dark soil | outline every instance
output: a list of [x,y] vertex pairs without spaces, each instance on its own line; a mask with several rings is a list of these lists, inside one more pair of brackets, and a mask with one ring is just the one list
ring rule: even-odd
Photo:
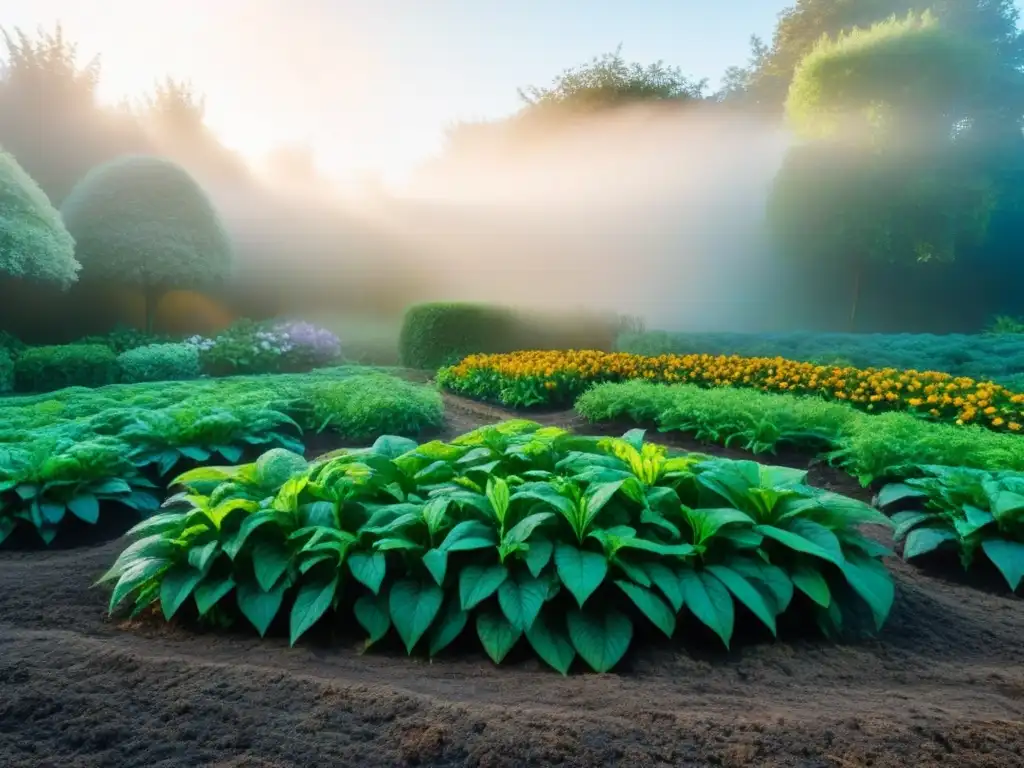
[[[282,637],[262,640],[244,632],[212,633],[146,622],[129,625],[105,618],[106,590],[90,586],[126,544],[120,540],[73,549],[37,552],[0,552],[0,766],[94,766],[164,768],[183,766],[619,766],[1024,766],[1024,600],[937,577],[893,560],[898,592],[891,618],[878,639],[840,646],[805,637],[748,645],[729,653],[653,643],[634,654],[619,674],[559,676],[525,655],[497,668],[479,653],[427,662],[384,650],[363,655],[348,642],[332,648],[310,641],[290,650]],[[446,437],[509,415],[506,411],[450,398]],[[862,493],[853,481],[826,467],[814,467],[810,481],[848,493]],[[568,414],[544,414],[536,420],[579,427]],[[797,463],[796,457],[782,457],[776,463]]]

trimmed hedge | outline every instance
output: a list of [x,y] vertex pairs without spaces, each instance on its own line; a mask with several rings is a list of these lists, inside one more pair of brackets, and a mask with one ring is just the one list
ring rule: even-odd
[[195,379],[201,376],[199,349],[195,345],[183,343],[167,343],[147,345],[126,351],[117,357],[119,380],[124,383],[183,380]]
[[74,386],[99,387],[115,382],[117,373],[117,356],[108,346],[100,344],[78,344],[29,348],[22,352],[15,362],[15,389],[20,392],[47,392]]
[[413,306],[406,312],[399,339],[401,365],[412,368],[433,370],[456,362],[469,354],[510,352],[525,349],[592,349],[610,351],[614,346],[621,320],[616,316],[609,314],[582,312],[550,312],[482,304],[460,303],[433,303]]

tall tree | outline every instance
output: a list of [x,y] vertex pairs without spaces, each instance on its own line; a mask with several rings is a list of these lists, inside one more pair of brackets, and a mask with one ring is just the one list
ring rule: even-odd
[[804,141],[791,149],[776,179],[769,203],[769,224],[781,250],[814,261],[829,259],[850,277],[852,294],[850,324],[854,326],[865,268],[873,263],[950,261],[983,241],[996,196],[993,181],[978,164],[964,128],[980,108],[994,76],[994,60],[978,48],[977,42],[949,30],[929,14],[885,22],[820,41],[796,69],[786,102],[788,119]]

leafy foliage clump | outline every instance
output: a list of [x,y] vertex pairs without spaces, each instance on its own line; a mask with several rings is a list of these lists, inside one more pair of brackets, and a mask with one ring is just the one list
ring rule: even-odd
[[15,362],[15,386],[18,391],[35,393],[52,391],[74,386],[99,387],[115,382],[117,373],[116,355],[108,346],[96,344],[77,344],[28,348],[20,354]]
[[369,647],[393,631],[409,653],[419,648],[435,656],[471,627],[488,655],[499,664],[522,639],[554,669],[567,674],[576,656],[597,672],[612,669],[626,653],[638,624],[648,624],[670,637],[702,625],[729,647],[738,619],[749,617],[775,635],[779,617],[797,609],[811,613],[826,634],[882,627],[893,601],[893,583],[880,558],[887,551],[858,531],[861,524],[889,525],[887,518],[866,504],[806,485],[804,471],[669,452],[644,440],[641,430],[616,438],[584,437],[525,421],[511,421],[467,433],[448,444],[382,436],[370,448],[338,451],[305,467],[295,458],[287,462],[288,479],[267,474],[280,461],[193,470],[176,479],[183,491],[166,502],[168,510],[135,527],[135,540],[101,580],[114,583],[110,609],[129,599],[135,614],[157,606],[166,620],[187,613],[222,623],[243,617],[263,636],[280,614],[286,615],[292,644],[322,620],[364,632]]
[[439,303],[412,306],[406,313],[400,334],[399,345],[402,365],[411,368],[431,370],[455,363],[466,355],[480,353],[500,353],[526,349],[551,349],[566,348],[611,350],[623,319],[616,316],[593,313],[547,312],[531,311],[481,304]]
[[11,154],[0,150],[0,274],[11,277],[51,282],[65,288],[77,281],[80,265],[75,258],[75,241],[66,229],[59,213],[39,186],[21,167]]
[[119,381],[123,383],[132,383],[158,381],[185,380],[198,378],[201,374],[199,351],[194,345],[183,343],[165,343],[138,347],[121,353],[117,358]]
[[622,383],[605,383],[591,388],[576,401],[576,411],[590,422],[627,420],[657,426],[663,431],[685,432],[703,439],[756,451],[772,451],[782,446],[818,453],[867,484],[915,475],[918,465],[926,464],[1024,472],[1024,443],[1019,436],[997,433],[977,427],[959,427],[926,422],[906,414],[867,415],[840,404],[747,390],[707,390],[690,385],[661,385],[639,380]]
[[297,373],[335,365],[340,361],[342,353],[340,341],[332,332],[309,323],[296,321],[275,321],[259,322],[245,319],[239,321],[212,338],[193,336],[185,341],[198,349],[204,372],[213,375],[245,375],[271,373]]
[[879,493],[878,503],[883,509],[899,505],[912,507],[892,515],[896,528],[893,539],[904,542],[903,557],[908,560],[939,550],[951,549],[957,551],[964,569],[970,569],[980,550],[1002,575],[1011,591],[1016,591],[1024,579],[1024,472],[990,472],[942,466],[922,466],[917,469],[923,475],[885,486]]
[[[157,384],[114,385],[98,389],[73,388],[36,396],[0,399],[0,544],[17,526],[35,530],[46,544],[53,540],[69,513],[85,522],[95,523],[101,506],[115,502],[149,514],[157,505],[156,489],[164,487],[174,471],[218,461],[237,462],[269,450],[261,461],[272,463],[275,450],[303,454],[303,432],[320,427],[347,438],[346,429],[356,429],[355,436],[366,436],[366,430],[379,426],[380,432],[416,434],[441,422],[442,406],[437,391],[358,368],[326,370],[313,375],[161,382]],[[334,401],[323,396],[336,382],[347,382],[343,396]]]

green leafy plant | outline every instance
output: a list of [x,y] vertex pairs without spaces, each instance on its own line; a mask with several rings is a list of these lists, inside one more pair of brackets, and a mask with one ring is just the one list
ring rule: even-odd
[[15,385],[17,390],[23,392],[46,392],[74,386],[97,387],[112,383],[116,377],[116,356],[108,346],[96,344],[48,346],[28,348],[19,355],[15,362]]
[[939,550],[956,550],[965,570],[970,568],[980,552],[996,567],[1012,591],[1016,591],[1024,578],[1024,474],[1016,472],[989,472],[960,468],[924,465],[916,468],[921,476],[883,486],[876,501],[882,509],[911,506],[894,514],[892,519],[896,526],[894,540],[903,543],[903,558],[908,560]]
[[124,383],[156,381],[186,380],[198,378],[201,374],[198,348],[193,345],[184,343],[164,343],[137,347],[121,353],[117,358],[119,380]]
[[66,517],[72,516],[88,524],[97,523],[102,503],[115,502],[146,514],[159,508],[156,486],[140,474],[128,457],[130,452],[127,446],[116,439],[99,437],[84,442],[65,435],[39,440],[27,449],[0,447],[0,544],[20,525],[32,526],[46,545],[53,541]]
[[647,622],[671,638],[686,615],[709,628],[727,647],[732,643],[737,612],[749,612],[774,635],[779,616],[798,605],[812,612],[828,634],[861,628],[860,617],[870,616],[870,630],[881,629],[893,600],[893,584],[879,558],[886,551],[858,530],[864,524],[889,525],[887,518],[866,504],[807,486],[804,472],[670,452],[644,440],[640,430],[618,438],[592,438],[517,420],[475,430],[447,443],[385,436],[368,448],[340,450],[309,464],[281,455],[242,466],[196,469],[176,479],[181,492],[166,502],[167,510],[135,527],[131,544],[100,581],[114,583],[110,609],[129,599],[135,615],[152,607],[168,619],[187,612],[204,620],[244,618],[263,636],[279,614],[286,614],[292,644],[323,619],[363,630],[369,647],[393,630],[409,653],[422,649],[435,656],[471,627],[491,659],[499,664],[521,640],[564,675],[578,655],[594,671],[611,670],[626,653],[638,622]]
[[148,346],[169,343],[173,341],[170,337],[146,332],[132,327],[119,325],[106,334],[89,336],[80,339],[75,343],[84,344],[103,344],[110,347],[116,354],[120,355],[128,351]]

